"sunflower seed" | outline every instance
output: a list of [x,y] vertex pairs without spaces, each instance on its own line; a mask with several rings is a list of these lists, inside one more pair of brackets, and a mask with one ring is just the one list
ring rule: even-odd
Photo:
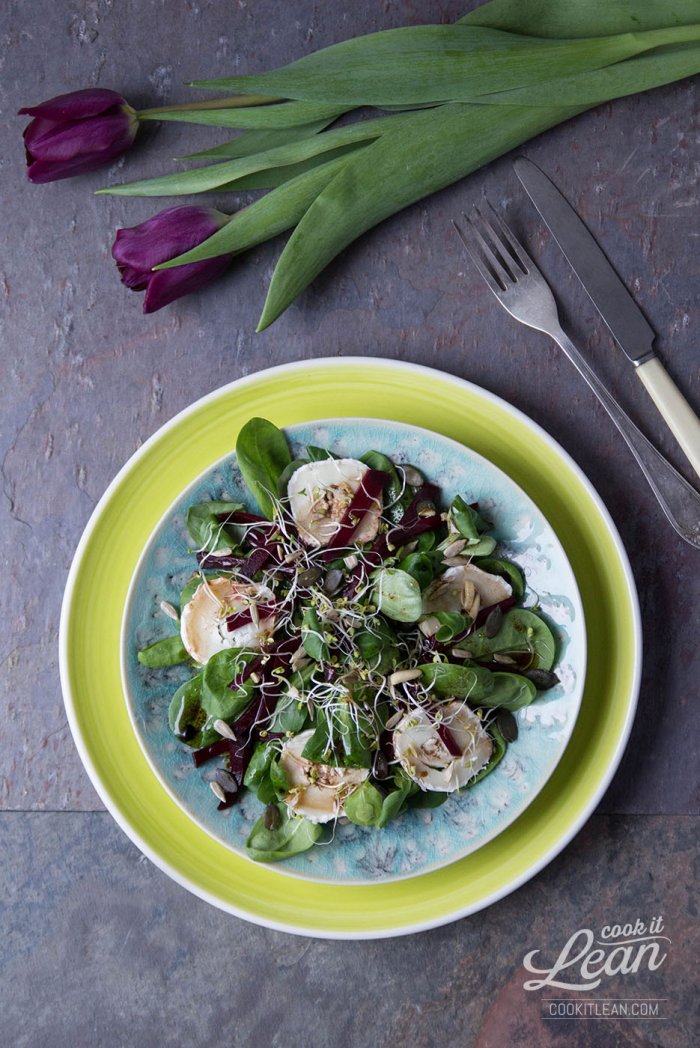
[[422,676],[421,670],[417,668],[396,671],[389,676],[389,685],[396,685],[418,679]]
[[222,786],[216,781],[211,781],[209,784],[212,791],[218,800],[225,803],[226,799],[226,794]]
[[264,826],[269,831],[274,831],[280,828],[282,818],[278,806],[273,802],[266,806],[263,817]]
[[161,611],[170,618],[177,622],[179,621],[179,615],[176,609],[170,602],[164,600],[160,602],[160,607]]
[[500,630],[503,619],[503,614],[501,606],[497,605],[489,612],[484,625],[484,634],[489,639],[494,638]]
[[348,569],[352,570],[357,567],[359,561],[355,553],[345,557],[343,562]]
[[453,656],[463,659],[472,659],[473,655],[472,651],[470,650],[459,647],[454,647],[451,652]]
[[439,619],[435,616],[428,616],[419,622],[419,630],[427,637],[435,636],[434,635],[440,627],[441,624]]
[[463,550],[466,544],[466,538],[461,538],[452,542],[444,549],[443,554],[446,559],[457,555]]
[[514,666],[512,665],[517,665],[517,661],[511,657],[500,653],[493,653],[493,661],[500,664]]
[[417,505],[417,515],[422,518],[434,516],[436,512],[435,506],[432,502],[422,501]]
[[213,726],[214,730],[218,732],[218,734],[225,738],[236,741],[236,735],[230,726],[222,719],[218,719],[214,721]]
[[506,742],[511,743],[517,739],[518,735],[518,727],[516,719],[510,711],[506,710],[500,710],[496,717],[496,724]]

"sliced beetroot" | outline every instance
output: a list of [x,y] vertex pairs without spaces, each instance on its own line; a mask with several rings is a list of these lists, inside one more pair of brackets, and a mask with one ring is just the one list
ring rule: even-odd
[[485,624],[486,620],[495,607],[499,607],[504,612],[512,607],[516,602],[516,597],[512,596],[505,598],[501,601],[483,608],[478,613],[473,628],[469,630],[472,632]]
[[207,746],[194,751],[192,755],[195,766],[199,767],[210,760],[216,757],[221,756],[228,752],[228,748],[229,740],[223,738]]
[[381,494],[385,485],[389,480],[388,475],[382,471],[370,469],[364,476],[361,484],[355,493],[341,520],[337,531],[326,545],[323,559],[327,561],[335,559],[334,551],[341,547],[349,545],[355,532],[368,512],[372,507]]
[[240,788],[243,784],[243,779],[252,755],[254,747],[254,741],[251,739],[243,743],[231,740],[226,740],[228,745],[229,767],[230,772],[236,780]]
[[261,516],[243,511],[236,511],[217,515],[217,520],[222,523],[232,523],[244,525],[255,524],[264,524],[269,525],[270,521]]
[[229,684],[228,688],[234,691],[239,690],[252,673],[260,673],[263,665],[263,656],[258,656],[248,662],[240,674],[237,674]]
[[447,726],[439,722],[436,726],[437,733],[448,751],[454,757],[462,757],[462,752],[454,736]]
[[273,550],[270,546],[261,544],[255,548],[247,558],[236,557],[229,555],[218,556],[214,554],[201,551],[196,554],[199,565],[210,570],[214,569],[225,571],[230,571],[241,574],[248,578],[252,578],[273,556]]
[[229,809],[241,799],[241,791],[239,790],[234,793],[224,790],[225,796],[225,800],[218,803],[217,808],[218,811]]

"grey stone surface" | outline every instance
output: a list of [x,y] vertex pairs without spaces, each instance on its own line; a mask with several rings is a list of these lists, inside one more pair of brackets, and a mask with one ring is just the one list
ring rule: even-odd
[[[524,889],[481,913],[449,926],[406,938],[363,942],[334,942],[293,936],[252,926],[218,911],[182,890],[145,860],[104,813],[6,813],[0,816],[2,853],[13,855],[12,869],[0,873],[3,916],[2,1043],[15,1048],[125,1048],[137,1044],[149,1048],[305,1048],[308,1044],[428,1048],[445,1043],[479,1048],[555,1048],[572,1044],[585,1048],[687,1048],[699,1040],[696,1001],[698,928],[681,915],[694,914],[697,845],[691,817],[595,816],[570,847]],[[535,977],[522,966],[526,953],[536,949],[535,967],[550,968],[572,934],[587,927],[597,936],[606,925],[648,920],[663,916],[666,958],[657,970],[603,978],[600,988],[584,993],[551,988],[526,992],[522,983]],[[661,1019],[541,1019],[543,999],[661,998]],[[582,979],[574,966],[559,976],[571,982]]]
[[[475,3],[440,0],[316,4],[315,0],[205,0],[143,4],[135,0],[9,0],[0,8],[0,151],[5,199],[0,283],[3,334],[2,413],[0,417],[2,616],[0,703],[4,758],[0,777],[4,950],[2,1043],[15,1046],[217,1045],[377,1044],[578,1045],[688,1045],[696,972],[690,968],[697,919],[690,836],[700,801],[695,713],[700,667],[695,625],[700,585],[698,554],[672,533],[607,417],[555,347],[502,314],[450,234],[449,219],[486,193],[523,235],[555,287],[571,333],[644,431],[689,476],[685,462],[622,355],[616,352],[592,308],[524,196],[506,157],[393,218],[349,248],[272,328],[258,336],[253,331],[282,241],[264,245],[237,263],[226,283],[144,318],[140,298],[121,287],[109,252],[116,227],[140,222],[167,202],[94,197],[101,184],[167,170],[172,157],[227,137],[225,132],[173,125],[149,128],[135,149],[111,170],[45,186],[30,186],[24,178],[18,107],[88,84],[120,89],[137,106],[186,100],[185,79],[264,69],[341,38],[395,25],[451,20]],[[470,379],[523,409],[564,445],[598,488],[623,536],[640,590],[646,651],[639,711],[625,759],[598,814],[553,866],[516,894],[482,915],[409,940],[363,944],[306,942],[245,925],[195,900],[149,865],[111,823],[84,774],[66,724],[58,682],[56,645],[61,594],[77,540],[96,502],[118,469],[150,434],[194,399],[243,374],[286,361],[341,354],[367,354],[428,364]],[[698,277],[698,80],[603,105],[532,141],[524,150],[557,181],[595,233],[658,332],[658,351],[692,404],[700,409]],[[536,946],[552,957],[576,928],[635,918],[665,912],[674,942],[665,966],[654,975],[604,987],[605,991],[669,997],[670,1022],[545,1024],[523,988],[522,956]],[[231,211],[248,199],[231,196],[213,199]]]

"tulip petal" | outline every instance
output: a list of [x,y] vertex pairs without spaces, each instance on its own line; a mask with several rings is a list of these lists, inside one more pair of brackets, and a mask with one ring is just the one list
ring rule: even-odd
[[229,217],[214,209],[197,206],[181,206],[164,210],[137,226],[118,230],[112,252],[114,258],[118,265],[131,266],[149,272],[154,266],[171,259],[198,245],[222,227]]
[[96,88],[80,90],[56,96],[43,102],[36,106],[20,108],[18,114],[46,118],[57,121],[78,120],[100,115],[112,107],[126,104],[125,99],[118,93],[109,89]]
[[61,123],[42,118],[35,119],[24,131],[25,147],[33,159],[44,161],[63,161],[87,155],[101,155],[101,163],[107,163],[116,158],[130,146],[134,136],[134,131],[127,114],[120,109],[113,113],[74,123]]
[[214,259],[193,263],[154,273],[149,277],[143,308],[144,313],[150,313],[162,308],[178,298],[197,290],[220,276],[230,265],[230,256],[221,256]]

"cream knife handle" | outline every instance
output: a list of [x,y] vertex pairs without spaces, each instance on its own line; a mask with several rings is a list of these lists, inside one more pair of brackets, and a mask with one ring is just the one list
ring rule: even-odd
[[664,368],[658,358],[654,357],[636,367],[636,372],[697,474],[700,475],[700,420]]

